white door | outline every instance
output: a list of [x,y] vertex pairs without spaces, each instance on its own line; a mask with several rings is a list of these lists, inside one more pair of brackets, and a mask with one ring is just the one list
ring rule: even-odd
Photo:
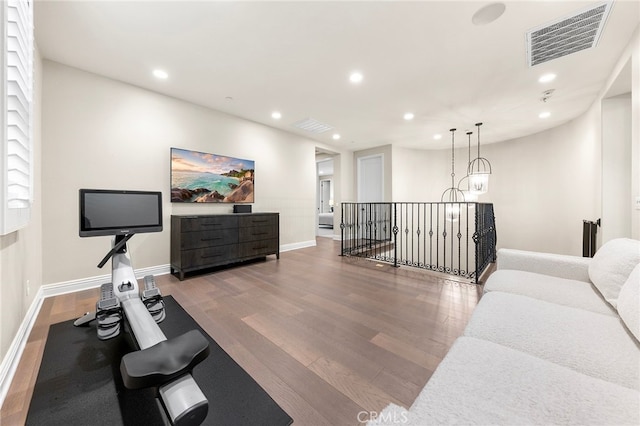
[[322,180],[320,183],[320,213],[326,213],[330,212],[331,188],[331,180]]
[[[371,156],[358,158],[357,166],[358,186],[358,203],[380,203],[384,202],[384,158],[383,154],[380,154]],[[389,205],[381,204],[377,204],[373,206],[368,206],[358,211],[358,222],[367,225],[360,229],[361,234],[358,238],[364,240],[370,240],[381,241],[390,239],[391,227],[389,210]]]
[[357,185],[358,191],[357,202],[382,202],[384,199],[384,175],[383,170],[384,159],[383,154],[357,158],[357,172],[358,180]]

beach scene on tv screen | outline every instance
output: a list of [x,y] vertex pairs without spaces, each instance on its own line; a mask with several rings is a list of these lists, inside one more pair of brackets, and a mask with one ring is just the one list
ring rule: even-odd
[[171,202],[230,203],[254,203],[254,173],[255,165],[254,161],[176,148],[171,148]]

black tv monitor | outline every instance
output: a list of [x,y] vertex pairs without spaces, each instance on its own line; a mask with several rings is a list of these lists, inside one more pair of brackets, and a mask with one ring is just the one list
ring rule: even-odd
[[163,230],[162,219],[162,192],[148,191],[116,190],[88,189],[80,189],[79,194],[80,199],[79,203],[80,217],[79,236],[83,237],[117,235],[126,235],[138,233],[159,232]]

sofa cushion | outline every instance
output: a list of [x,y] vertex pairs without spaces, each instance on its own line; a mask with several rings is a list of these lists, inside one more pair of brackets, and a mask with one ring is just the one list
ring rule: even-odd
[[588,271],[588,267],[592,259],[588,258],[566,255],[502,248],[497,251],[497,261],[496,266],[498,270],[505,269],[528,271],[540,274],[581,281],[590,282]]
[[576,424],[585,425],[624,424],[637,425],[640,421],[640,394],[636,391],[591,377],[527,354],[490,342],[467,337],[459,337],[408,411],[402,407],[392,404],[382,411],[369,425],[406,425],[421,426],[427,425],[472,424],[484,425],[493,424]]
[[489,277],[484,285],[483,292],[499,291],[527,296],[537,299],[608,315],[617,316],[616,312],[602,297],[592,284],[587,282],[567,279],[530,272],[504,269],[493,272]]
[[627,327],[630,332],[634,335],[636,339],[640,342],[640,263],[634,269],[620,291],[617,304],[620,317]]
[[535,356],[590,376],[615,383],[636,390],[640,390],[640,348],[622,325],[619,318],[546,302],[524,296],[494,291],[484,295],[475,310],[465,330],[464,335],[491,341]]
[[619,238],[607,242],[596,252],[588,268],[590,279],[603,296],[613,307],[617,307],[617,300],[620,290],[635,266],[640,263],[640,241],[624,238]]

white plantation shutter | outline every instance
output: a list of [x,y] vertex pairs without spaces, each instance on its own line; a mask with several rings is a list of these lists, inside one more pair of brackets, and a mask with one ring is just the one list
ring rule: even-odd
[[2,72],[3,76],[3,129],[2,154],[3,168],[1,176],[2,184],[2,201],[0,231],[3,235],[25,226],[29,220],[32,197],[32,107],[33,85],[33,9],[32,1],[20,0],[8,0],[2,2],[2,17],[4,53]]

